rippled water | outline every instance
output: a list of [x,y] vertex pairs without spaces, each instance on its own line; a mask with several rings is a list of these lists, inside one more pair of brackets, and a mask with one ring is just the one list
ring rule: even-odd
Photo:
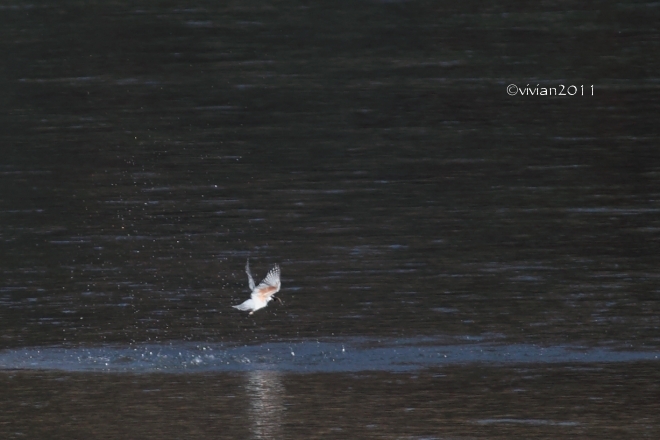
[[[305,2],[198,2],[17,2],[0,5],[0,47],[5,61],[0,71],[0,368],[0,438],[110,438],[517,437],[637,438],[658,435],[656,392],[660,318],[659,298],[660,176],[657,43],[660,8],[653,2],[547,3],[527,5],[504,1],[486,4],[415,1]],[[282,300],[249,317],[231,308],[249,295],[243,267],[248,256],[258,278],[277,262],[282,268]],[[508,96],[507,85],[527,86],[594,85],[594,96]],[[166,366],[175,373],[159,376]]]
[[0,351],[0,369],[52,370],[90,372],[154,373],[159,372],[182,374],[192,372],[230,372],[268,370],[286,372],[307,373],[312,372],[407,371],[433,367],[461,364],[524,364],[590,363],[599,362],[611,363],[658,360],[660,351],[624,351],[570,346],[544,347],[525,344],[503,345],[483,343],[459,344],[427,338],[402,340],[369,340],[352,338],[344,341],[296,341],[250,345],[228,346],[215,344],[177,343],[123,347],[59,348],[39,347]]

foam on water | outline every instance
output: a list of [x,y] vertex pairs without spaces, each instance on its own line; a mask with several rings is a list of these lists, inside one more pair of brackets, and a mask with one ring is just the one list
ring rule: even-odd
[[0,351],[0,369],[56,370],[78,372],[125,372],[140,373],[167,372],[171,373],[270,370],[297,372],[343,372],[376,370],[402,371],[447,365],[478,363],[494,364],[543,363],[627,362],[659,359],[660,351],[624,351],[601,348],[586,348],[575,346],[541,346],[529,344],[513,344],[475,343],[449,344],[428,338],[377,340],[354,338],[341,340],[278,342],[239,346],[217,343],[176,342],[157,344],[65,348],[61,347],[32,347]]

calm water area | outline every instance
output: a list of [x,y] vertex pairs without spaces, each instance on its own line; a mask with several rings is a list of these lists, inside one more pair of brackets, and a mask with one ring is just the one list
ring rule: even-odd
[[[399,439],[546,438],[660,438],[660,2],[575,2],[321,1],[4,1],[0,2],[0,418],[1,439],[368,438]],[[231,307],[250,297],[244,267],[248,257],[258,283],[275,263],[282,267],[282,304],[274,303],[250,316]]]

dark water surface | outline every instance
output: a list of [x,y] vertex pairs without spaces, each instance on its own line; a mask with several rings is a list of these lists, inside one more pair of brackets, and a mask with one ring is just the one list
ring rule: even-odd
[[12,372],[0,375],[3,398],[0,402],[0,432],[4,438],[113,438],[193,438],[400,438],[404,439],[483,438],[658,438],[657,406],[660,378],[657,362],[568,366],[444,368],[411,375],[386,372],[351,374],[326,373],[290,375],[275,371],[257,370],[242,374],[133,375]]
[[[307,438],[322,437],[433,438],[638,438],[659,436],[657,355],[660,351],[660,56],[660,5],[652,2],[452,2],[367,0],[341,3],[293,1],[5,2],[0,5],[0,258],[0,438]],[[243,268],[248,255],[258,279],[275,263],[282,265],[282,305],[274,304],[250,317],[231,308],[249,295]],[[543,88],[575,85],[585,96],[508,96],[508,84]]]

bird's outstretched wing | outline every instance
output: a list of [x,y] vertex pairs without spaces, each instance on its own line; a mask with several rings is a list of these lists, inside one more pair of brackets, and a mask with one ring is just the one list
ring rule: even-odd
[[262,282],[254,289],[252,296],[258,298],[263,301],[265,301],[270,297],[279,291],[281,285],[280,278],[280,269],[279,265],[275,265],[268,273]]
[[255,287],[255,283],[250,270],[249,263],[249,258],[248,258],[245,269],[248,277],[249,287],[251,291],[254,291]]

